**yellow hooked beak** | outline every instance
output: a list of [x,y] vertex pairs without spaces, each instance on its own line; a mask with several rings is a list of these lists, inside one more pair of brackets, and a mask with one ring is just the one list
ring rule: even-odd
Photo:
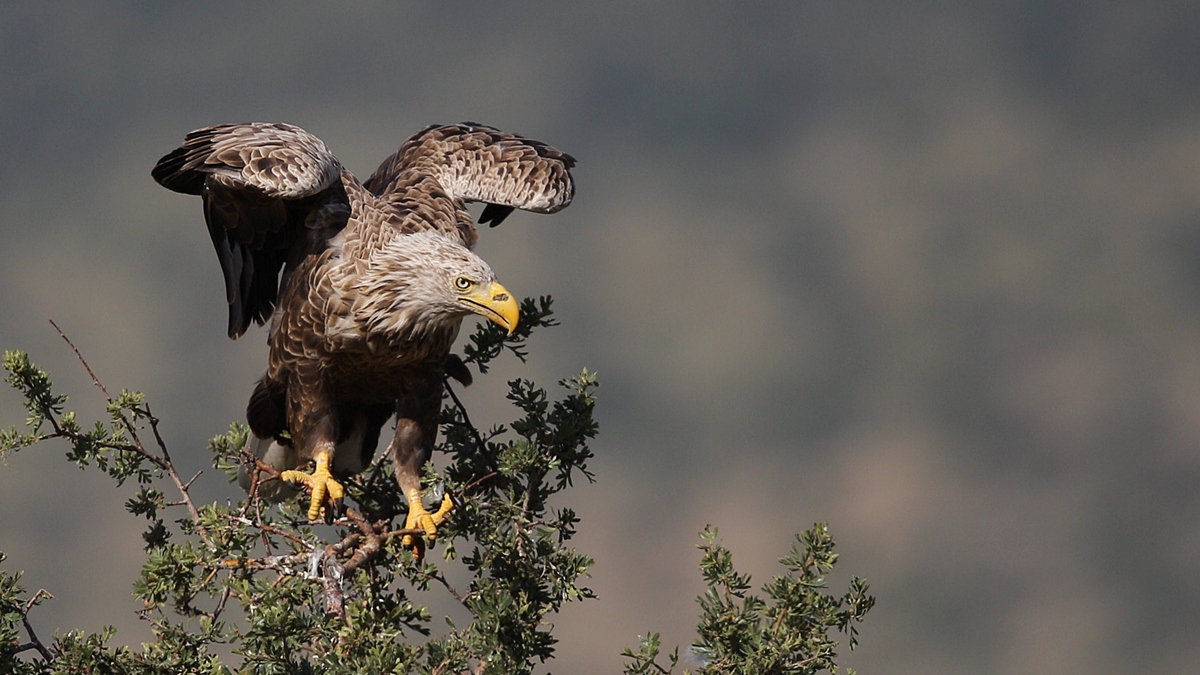
[[485,317],[504,328],[511,335],[519,323],[519,305],[509,292],[499,282],[494,282],[488,287],[479,286],[461,297],[460,301],[465,304],[474,312]]

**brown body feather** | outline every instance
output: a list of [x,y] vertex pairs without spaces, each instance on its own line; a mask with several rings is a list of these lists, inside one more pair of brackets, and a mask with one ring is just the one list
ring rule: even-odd
[[[311,458],[320,450],[332,453],[334,472],[356,473],[370,461],[384,424],[395,413],[399,417],[391,448],[399,482],[406,492],[419,488],[419,468],[428,458],[436,435],[444,372],[462,317],[421,307],[422,285],[410,277],[431,274],[428,260],[415,260],[420,253],[444,266],[483,264],[455,247],[473,247],[478,235],[464,204],[475,201],[488,202],[481,221],[496,225],[515,208],[550,214],[568,206],[574,191],[570,171],[575,159],[542,143],[471,123],[426,128],[408,140],[363,185],[342,167],[323,142],[299,128],[282,124],[219,125],[188,133],[181,147],[161,158],[151,175],[168,189],[202,196],[206,221],[224,274],[229,312],[228,334],[235,338],[271,317],[269,365],[250,399],[246,416],[256,438],[291,443],[295,462]],[[461,362],[450,359],[451,369],[461,372]]]

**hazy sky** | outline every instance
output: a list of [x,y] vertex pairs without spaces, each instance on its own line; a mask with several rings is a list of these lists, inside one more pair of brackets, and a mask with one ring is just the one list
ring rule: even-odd
[[[85,412],[101,411],[97,395],[46,319],[67,330],[108,386],[146,391],[185,472],[208,466],[204,442],[238,418],[265,360],[265,330],[227,340],[222,282],[197,200],[161,190],[148,173],[192,128],[233,121],[290,121],[318,135],[361,178],[414,131],[432,122],[477,121],[540,139],[578,157],[576,202],[555,217],[519,214],[483,235],[477,250],[515,294],[553,294],[562,324],[537,336],[529,365],[508,362],[466,393],[473,417],[488,424],[508,421],[504,379],[521,375],[548,384],[585,366],[601,374],[596,484],[578,488],[579,548],[595,558],[596,601],[572,606],[554,620],[560,641],[555,673],[619,673],[619,651],[650,629],[686,647],[697,613],[696,531],[711,522],[758,584],[773,575],[793,533],[827,520],[843,554],[835,584],[864,575],[879,599],[847,664],[865,673],[1181,673],[1200,669],[1200,226],[1200,6],[1193,3],[781,3],[403,4],[72,4],[44,2],[0,6],[0,347],[27,349]],[[140,524],[120,507],[129,494],[64,462],[61,447],[11,457],[0,473],[0,546],[28,585],[56,594],[33,618],[41,632],[116,625],[121,644],[147,639],[129,591],[141,559]],[[209,471],[196,483],[205,500],[235,498],[238,490]],[[0,391],[0,424],[19,424],[24,416],[15,393]]]

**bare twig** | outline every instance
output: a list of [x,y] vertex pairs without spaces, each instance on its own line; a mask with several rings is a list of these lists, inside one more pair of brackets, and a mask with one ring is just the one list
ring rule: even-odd
[[94,373],[78,349],[57,324],[52,320],[48,320],[62,338],[70,347],[74,352],[91,378],[94,385],[100,389],[110,403],[112,399],[107,390]]
[[[217,605],[212,614],[213,621],[216,621],[224,609],[228,600],[232,594],[232,587],[228,585],[225,585]],[[232,578],[232,572],[229,577]]]
[[49,662],[53,660],[54,656],[50,650],[41,643],[28,619],[28,613],[40,599],[53,599],[53,595],[44,589],[40,589],[26,601],[20,611],[24,627],[30,637],[30,641],[17,647],[16,652],[20,652],[35,648],[45,661]]
[[282,480],[281,478],[282,472],[261,460],[256,458],[255,461],[255,470],[260,473],[265,473],[269,474],[269,478],[267,480],[275,479],[276,480]]
[[[247,498],[244,503],[240,515],[245,517],[252,504],[257,508],[259,502],[256,498],[261,484],[270,480],[279,480],[281,475],[280,471],[258,458],[249,448],[248,442],[240,451],[241,467],[251,477],[251,484],[247,492]],[[266,479],[261,478],[263,473],[269,474]]]
[[340,541],[327,547],[327,552],[340,556],[347,551],[353,551],[359,544],[362,540],[362,535],[358,533],[353,533],[348,535]]
[[423,536],[426,532],[421,528],[399,528],[401,529],[392,530],[382,533],[378,536],[384,541],[387,541],[395,537],[414,536]]
[[494,471],[476,479],[462,488],[460,494],[464,496],[471,490],[485,482],[501,475],[498,471]]
[[[135,452],[169,475],[179,491],[199,534],[207,542],[212,543],[206,528],[199,522],[200,516],[188,492],[191,481],[185,484],[172,464],[167,447],[158,429],[158,420],[153,414],[147,402],[142,409],[149,422],[158,446],[161,452],[161,456],[146,450],[138,435],[136,425],[120,411],[117,415],[133,443],[125,446],[110,445],[115,449]],[[76,355],[96,386],[101,390],[111,407],[113,400],[107,389],[100,381],[77,347],[52,319],[51,324]],[[58,434],[74,438],[78,434],[68,434],[62,431],[51,415],[50,420]]]
[[539,472],[530,472],[528,475],[528,481],[523,498],[521,517],[521,526],[529,523],[532,504],[532,494],[537,484],[540,484],[542,476],[534,474]]
[[[145,413],[150,423],[151,429],[162,454],[162,458],[165,464],[165,469],[179,490],[195,525],[202,538],[211,543],[211,539],[206,529],[200,522],[200,515],[190,496],[188,489],[191,483],[184,484],[173,465],[166,445],[160,433],[158,426],[159,421],[151,411],[149,403],[144,403]],[[135,434],[130,423],[126,423],[130,428],[131,436]]]
[[191,606],[191,603],[195,598],[216,575],[220,570],[220,568],[213,568],[202,582],[187,597],[183,599],[179,606],[198,612],[201,614],[208,615],[208,613]]
[[379,478],[385,465],[390,458],[392,451],[390,444],[387,449],[373,461],[370,468],[370,472],[362,482],[362,490],[366,491],[369,487],[374,485]]
[[[530,518],[532,507],[532,494],[537,485],[539,485],[544,476],[544,472],[535,471],[528,473],[528,482],[525,488],[519,522],[515,524],[518,531],[523,534],[531,525]],[[519,555],[520,554],[523,558],[526,554],[524,543],[524,536],[518,536],[516,543]]]
[[[260,484],[261,476],[260,472],[256,466],[247,471],[251,479],[251,484],[247,492],[247,497],[242,506],[240,513],[242,517],[246,516],[251,506],[257,504],[258,489]],[[242,470],[246,470],[246,457],[243,455]],[[243,447],[242,453],[245,455],[251,454]],[[254,458],[255,463],[261,460]]]
[[293,542],[310,551],[315,547],[312,544],[288,532],[263,522],[252,520],[248,518],[231,514],[225,513],[221,516],[231,521],[246,526],[251,526],[263,531],[283,537]]
[[303,563],[310,558],[310,552],[300,552],[289,556],[268,556],[264,558],[247,558],[243,559],[231,558],[223,560],[220,564],[221,568],[230,570],[239,569],[269,569],[290,574],[294,572],[293,567]]
[[195,475],[184,484],[185,489],[189,488],[194,482],[203,472],[203,470],[198,470]]
[[448,581],[440,571],[437,571],[430,575],[430,577],[437,581],[462,605],[469,610],[473,610],[472,609],[465,599]]

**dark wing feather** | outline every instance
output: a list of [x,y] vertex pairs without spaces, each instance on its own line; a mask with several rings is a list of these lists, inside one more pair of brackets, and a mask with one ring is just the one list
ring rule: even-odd
[[[515,209],[544,213],[555,213],[570,204],[574,194],[574,184],[569,170],[576,164],[573,157],[541,142],[502,132],[494,128],[473,123],[428,127],[408,139],[395,154],[386,159],[365,183],[365,187],[378,196],[409,189],[416,181],[416,176],[432,176],[445,194],[459,205],[469,202],[484,202],[488,204],[479,221],[495,227]],[[474,231],[463,238],[473,244]]]
[[170,190],[203,196],[206,222],[224,274],[229,312],[228,334],[234,338],[244,333],[252,321],[265,323],[277,301],[280,269],[286,273],[306,254],[345,227],[350,211],[342,181],[342,167],[323,142],[298,127],[282,124],[236,124],[209,127],[188,133],[182,146],[163,157],[152,170],[152,178]]
[[285,441],[283,433],[287,429],[286,410],[286,388],[264,376],[256,386],[247,405],[247,422],[252,432],[260,439],[273,438],[281,442]]
[[498,204],[488,203],[481,214],[478,222],[481,224],[486,224],[493,228],[499,225],[509,215],[513,212],[514,207],[508,206],[503,206]]

